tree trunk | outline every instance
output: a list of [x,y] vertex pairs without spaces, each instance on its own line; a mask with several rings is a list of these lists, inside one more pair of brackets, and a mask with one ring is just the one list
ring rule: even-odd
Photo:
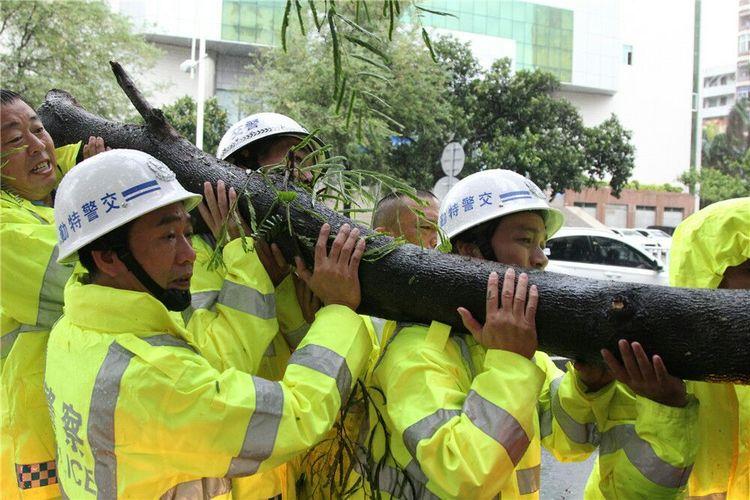
[[[599,349],[606,348],[616,351],[616,341],[622,338],[641,342],[647,352],[660,354],[673,374],[689,379],[750,383],[750,291],[683,289],[593,280],[551,273],[530,271],[530,282],[538,286],[541,298],[537,316],[537,325],[540,350],[581,360],[600,360]],[[102,136],[109,147],[138,149],[157,157],[175,171],[181,183],[189,190],[202,194],[204,181],[223,180],[239,192],[247,190],[256,214],[266,214],[274,203],[275,195],[258,175],[248,177],[245,171],[200,151],[174,131],[159,109],[153,109],[143,98],[119,64],[111,64],[121,86],[145,120],[145,127],[109,122],[84,110],[69,93],[58,90],[51,90],[37,113],[58,145],[85,140],[91,135]],[[427,250],[406,244],[374,262],[363,262],[360,269],[362,288],[361,313],[408,322],[430,323],[434,319],[462,329],[456,307],[465,306],[480,319],[484,314],[487,275],[493,270],[503,274],[505,265]],[[295,233],[315,241],[322,221],[308,213],[312,210],[330,223],[335,232],[343,223],[357,224],[320,204],[312,206],[310,198],[304,191],[295,188],[299,196],[291,205],[291,218]],[[309,262],[311,255],[309,245],[284,236],[277,241],[288,257],[300,249]],[[391,238],[379,237],[368,243],[368,248],[385,245]],[[243,197],[242,216],[250,218]],[[284,209],[277,206],[276,211],[285,217]]]

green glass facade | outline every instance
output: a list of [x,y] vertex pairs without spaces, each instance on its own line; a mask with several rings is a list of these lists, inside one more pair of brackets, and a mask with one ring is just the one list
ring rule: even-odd
[[[423,0],[420,5],[431,10],[450,13],[457,17],[435,15],[426,12],[422,12],[422,23],[427,26],[511,39],[516,42],[516,69],[528,69],[539,68],[553,73],[563,82],[571,82],[573,61],[573,11],[535,4],[531,2],[512,0]],[[280,29],[286,0],[223,0],[221,37],[226,40],[268,45],[280,44]]]
[[571,82],[573,61],[573,10],[555,8],[523,1],[509,0],[424,0],[420,5],[431,10],[449,13],[457,17],[437,15],[423,12],[422,23],[427,26],[511,39],[516,42],[516,69],[530,69],[537,68],[552,72],[563,82]]
[[280,32],[286,1],[282,0],[222,0],[222,17],[221,36],[222,40],[235,41],[265,45],[281,45]]

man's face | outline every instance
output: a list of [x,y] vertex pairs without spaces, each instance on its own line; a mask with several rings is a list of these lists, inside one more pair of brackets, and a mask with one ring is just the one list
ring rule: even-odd
[[728,289],[750,289],[750,260],[746,260],[745,262],[737,266],[727,268],[719,285],[719,288]]
[[[275,139],[264,155],[258,156],[258,162],[262,168],[284,163],[290,149],[302,142],[299,138],[290,136],[282,136]],[[312,174],[309,172],[302,172],[297,169],[310,165],[303,165],[302,162],[307,155],[311,152],[308,148],[294,152],[295,158],[295,167],[294,178],[309,184],[312,180]],[[244,168],[251,168],[255,167],[243,163],[243,159],[249,159],[252,144],[238,151],[236,163]]]
[[0,139],[2,158],[2,182],[14,192],[26,199],[34,201],[47,199],[56,185],[56,160],[54,143],[33,109],[19,98],[10,103],[2,105]]
[[546,230],[543,218],[537,212],[518,212],[503,217],[494,232],[490,242],[497,262],[504,264],[527,268],[534,268],[542,270],[547,266],[548,259],[544,253],[546,242]]
[[[196,256],[191,244],[190,238],[193,232],[189,217],[182,203],[178,202],[146,214],[135,221],[129,233],[129,243],[132,254],[153,280],[163,288],[170,289],[189,290],[193,267]],[[131,289],[146,291],[133,275],[128,273],[135,283]]]
[[[416,201],[408,198],[404,199],[403,203],[405,206],[400,207],[396,223],[396,227],[386,229],[395,236],[402,236],[408,242],[426,248],[434,249],[437,245],[437,224],[439,209],[438,201],[434,198],[431,197],[423,199],[428,205],[418,205]],[[422,211],[425,217],[419,217],[415,211]]]

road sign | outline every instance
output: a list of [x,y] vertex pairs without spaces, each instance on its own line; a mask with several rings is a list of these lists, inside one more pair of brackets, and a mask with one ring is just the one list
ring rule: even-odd
[[456,177],[461,171],[464,165],[465,159],[465,154],[463,148],[459,142],[450,142],[444,149],[441,156],[441,163],[442,169],[447,176],[452,177]]
[[452,187],[460,180],[455,177],[451,176],[446,176],[439,179],[435,184],[432,191],[435,196],[441,201]]

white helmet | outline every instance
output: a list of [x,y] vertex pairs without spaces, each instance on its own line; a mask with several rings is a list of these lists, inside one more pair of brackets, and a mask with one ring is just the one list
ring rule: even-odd
[[451,239],[463,232],[490,220],[502,217],[509,214],[526,211],[540,211],[544,220],[548,238],[561,228],[564,222],[563,214],[557,209],[550,207],[544,194],[535,183],[515,172],[501,169],[493,169],[475,173],[461,180],[450,189],[443,200],[440,207],[439,225],[447,238]]
[[144,152],[127,149],[116,149],[98,154],[80,163],[64,177],[57,190],[54,207],[55,223],[57,227],[59,250],[58,263],[75,261],[78,250],[102,236],[147,213],[176,202],[184,201],[186,210],[191,210],[199,204],[203,197],[185,190],[176,179],[175,174],[162,162]]
[[[219,144],[216,156],[223,161],[232,154],[242,148],[258,140],[274,136],[291,136],[303,139],[310,133],[296,121],[284,115],[276,113],[265,112],[250,115],[231,126],[222,138]],[[318,147],[322,147],[323,143],[313,136],[313,140]]]

